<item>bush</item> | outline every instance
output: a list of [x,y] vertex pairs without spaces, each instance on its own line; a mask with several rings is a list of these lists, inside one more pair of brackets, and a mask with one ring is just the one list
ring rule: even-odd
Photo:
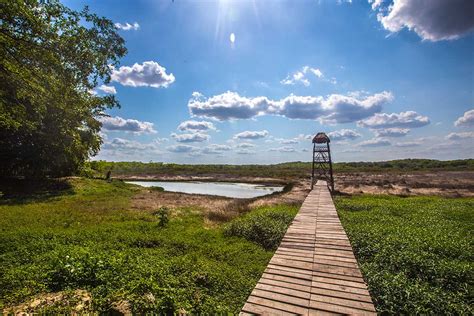
[[242,237],[248,240],[256,243],[268,250],[275,250],[278,246],[286,231],[297,212],[297,207],[280,206],[278,207],[266,207],[258,209],[234,220],[225,227],[224,232],[226,236],[235,236]]
[[168,208],[164,207],[160,207],[157,212],[152,213],[157,216],[158,216],[159,220],[159,226],[162,227],[166,226],[166,225],[169,221],[169,212]]

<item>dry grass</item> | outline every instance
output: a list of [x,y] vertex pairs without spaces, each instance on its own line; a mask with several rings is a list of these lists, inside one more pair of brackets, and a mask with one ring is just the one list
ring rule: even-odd
[[281,193],[276,193],[266,196],[250,199],[238,199],[207,195],[190,194],[171,192],[163,192],[147,189],[142,190],[132,198],[132,208],[138,210],[153,211],[163,206],[171,209],[172,214],[176,214],[181,208],[191,209],[204,215],[206,225],[212,225],[219,223],[226,222],[256,207],[262,206],[283,204],[296,205],[300,205],[304,200],[309,191],[309,181],[296,183],[287,190]]

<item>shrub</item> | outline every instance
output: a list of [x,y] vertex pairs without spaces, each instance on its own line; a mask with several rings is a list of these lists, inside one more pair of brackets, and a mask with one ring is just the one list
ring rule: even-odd
[[157,210],[159,211],[154,212],[154,215],[158,216],[159,220],[159,226],[162,227],[166,226],[166,225],[169,221],[169,212],[168,208],[164,207],[161,207]]
[[287,229],[294,217],[297,211],[297,207],[283,207],[267,207],[258,209],[234,220],[225,227],[224,232],[226,236],[235,236],[242,237],[248,240],[256,243],[268,250],[273,250],[277,248]]

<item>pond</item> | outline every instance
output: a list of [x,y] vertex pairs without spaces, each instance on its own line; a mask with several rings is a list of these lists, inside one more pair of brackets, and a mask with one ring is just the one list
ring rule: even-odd
[[203,194],[221,196],[235,198],[252,198],[267,195],[276,192],[281,192],[284,187],[282,186],[268,186],[260,184],[239,183],[221,182],[211,182],[189,181],[173,182],[175,181],[127,181],[127,183],[138,185],[145,187],[162,187],[165,191],[186,193],[191,194]]

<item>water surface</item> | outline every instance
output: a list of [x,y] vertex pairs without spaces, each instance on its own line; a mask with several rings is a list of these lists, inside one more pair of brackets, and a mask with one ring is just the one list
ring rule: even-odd
[[283,186],[269,186],[258,184],[241,183],[219,182],[182,181],[181,182],[161,181],[126,181],[129,183],[146,187],[162,187],[165,191],[186,193],[193,194],[204,194],[221,196],[235,198],[252,198],[267,195],[276,192],[280,192],[283,190]]

